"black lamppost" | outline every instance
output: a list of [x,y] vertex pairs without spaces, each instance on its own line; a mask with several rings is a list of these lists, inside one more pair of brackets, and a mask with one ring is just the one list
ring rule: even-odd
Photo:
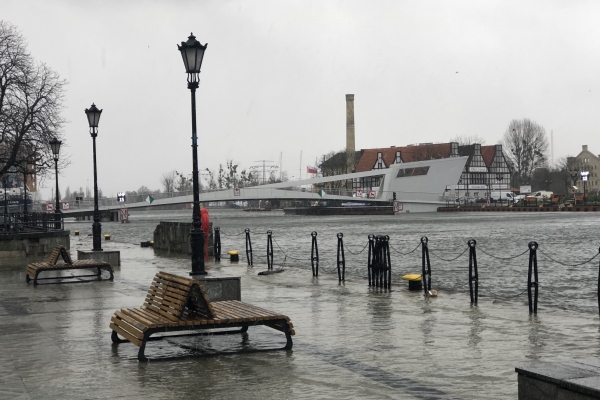
[[[573,186],[575,187],[579,173],[579,169],[578,168],[574,168],[569,170],[569,173],[573,181]],[[576,196],[575,191],[573,188],[574,204],[575,206],[576,204]]]
[[8,201],[6,189],[7,187],[7,176],[5,175],[3,179],[4,193],[4,229],[7,230],[7,223],[8,205]]
[[502,207],[502,199],[503,201],[502,192],[502,187],[501,182],[502,184],[503,178],[504,178],[502,174],[496,174],[496,180],[498,181],[498,185],[500,196],[500,204]]
[[102,251],[101,244],[101,226],[98,205],[98,192],[97,179],[96,156],[96,139],[98,132],[98,125],[102,110],[99,110],[93,103],[90,108],[85,110],[88,120],[90,130],[90,134],[93,140],[93,156],[94,178],[94,212],[92,229],[93,237],[93,247],[92,251]]
[[53,138],[50,142],[51,149],[54,157],[55,165],[56,189],[55,221],[55,229],[61,229],[61,213],[59,199],[58,171],[57,166],[59,155],[60,147],[63,141],[59,141],[57,138]]
[[182,42],[178,49],[180,51],[188,78],[187,77],[188,87],[191,92],[192,130],[193,180],[193,216],[190,237],[192,268],[190,275],[202,275],[206,274],[204,267],[204,233],[201,225],[199,195],[199,180],[197,148],[196,113],[196,103],[195,94],[196,90],[199,86],[199,76],[204,54],[208,44],[203,45],[191,34],[186,42]]
[[29,160],[25,159],[20,162],[23,171],[24,179],[23,183],[24,189],[24,210],[23,208],[24,214],[24,221],[27,221],[27,212],[28,214],[27,205],[27,180],[26,182],[27,171],[28,161]]
[[458,203],[460,207],[460,188],[462,184],[462,179],[459,179],[458,184]]

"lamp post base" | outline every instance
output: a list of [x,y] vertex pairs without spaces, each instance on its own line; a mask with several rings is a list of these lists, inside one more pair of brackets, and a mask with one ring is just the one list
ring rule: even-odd
[[93,244],[93,248],[92,251],[103,251],[102,247],[101,246],[101,225],[99,221],[95,221],[92,225]]
[[193,226],[190,235],[191,254],[192,260],[192,271],[188,274],[192,275],[206,275],[207,273],[204,269],[204,233],[202,229],[194,229]]

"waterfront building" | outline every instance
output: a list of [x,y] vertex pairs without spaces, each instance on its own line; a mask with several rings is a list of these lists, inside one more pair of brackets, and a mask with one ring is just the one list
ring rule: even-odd
[[[362,172],[380,169],[388,169],[390,165],[418,161],[464,156],[469,157],[458,182],[447,182],[448,191],[460,191],[460,196],[468,196],[476,198],[483,198],[488,196],[491,191],[511,191],[511,164],[503,152],[500,144],[488,146],[477,144],[461,146],[456,142],[435,144],[425,143],[400,147],[392,146],[388,148],[363,149],[357,152],[358,161],[354,172]],[[381,183],[381,177],[367,177],[354,179],[352,183],[353,190],[359,190],[365,192],[378,188]],[[419,174],[418,168],[412,173]]]
[[[600,187],[600,178],[598,177],[600,162],[600,156],[596,155],[589,151],[587,145],[582,145],[582,150],[574,159],[574,166],[576,167],[581,171],[585,171],[589,172],[587,184],[587,189],[588,193],[597,192]],[[581,185],[581,190],[583,190],[583,185]]]

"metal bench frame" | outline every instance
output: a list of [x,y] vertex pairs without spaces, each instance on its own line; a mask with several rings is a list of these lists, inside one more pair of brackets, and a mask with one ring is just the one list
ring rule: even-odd
[[[291,336],[296,334],[292,324],[287,316],[268,311],[239,301],[229,301],[211,302],[200,282],[168,273],[160,272],[156,274],[143,307],[132,309],[124,308],[115,312],[110,324],[112,342],[116,344],[130,342],[139,346],[138,357],[139,362],[148,362],[145,352],[146,343],[150,340],[157,340],[169,337],[208,335],[244,334],[250,326],[264,325],[283,332],[286,337],[286,344],[281,350],[291,350],[293,345]],[[186,300],[175,300],[168,295],[170,289],[186,294],[180,296]],[[151,336],[157,333],[169,333],[171,332],[186,332],[178,335]],[[212,332],[205,331],[214,329],[228,329]],[[241,328],[238,330],[231,330],[231,328]]]
[[[26,269],[26,282],[29,283],[32,279],[34,285],[37,285],[39,280],[55,280],[70,279],[86,277],[96,277],[101,280],[101,272],[104,268],[110,275],[109,279],[111,282],[114,278],[114,272],[112,267],[108,262],[93,260],[72,260],[68,251],[64,246],[58,246],[53,249],[48,262],[42,262],[30,263]],[[64,276],[41,278],[38,277],[41,272],[83,269],[98,269],[96,274]],[[58,257],[62,257],[63,261],[58,261]]]

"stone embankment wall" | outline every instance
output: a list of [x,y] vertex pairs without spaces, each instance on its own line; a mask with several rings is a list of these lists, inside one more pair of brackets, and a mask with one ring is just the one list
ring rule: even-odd
[[58,232],[32,233],[21,233],[9,235],[0,235],[0,266],[27,266],[30,262],[46,261],[54,247],[61,245],[69,249],[70,247],[70,231],[56,231]]
[[[167,222],[161,221],[154,231],[154,249],[166,251],[170,253],[174,253],[191,254],[190,238],[191,226],[192,226],[191,222],[181,223],[183,222]],[[210,223],[209,230],[209,256],[213,256],[213,236],[212,223]],[[206,226],[202,229],[206,231]]]

